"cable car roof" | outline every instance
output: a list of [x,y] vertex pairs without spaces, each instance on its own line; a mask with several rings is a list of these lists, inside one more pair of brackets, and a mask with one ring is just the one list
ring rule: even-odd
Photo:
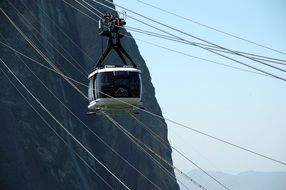
[[121,71],[132,72],[137,72],[141,73],[142,72],[138,69],[130,67],[106,67],[98,69],[97,69],[91,73],[88,77],[89,78],[98,73],[107,72]]

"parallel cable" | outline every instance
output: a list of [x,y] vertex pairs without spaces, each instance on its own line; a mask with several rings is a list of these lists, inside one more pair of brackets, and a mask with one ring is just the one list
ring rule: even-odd
[[153,182],[141,172],[128,161],[124,158],[116,151],[109,145],[98,135],[85,124],[79,117],[74,114],[72,110],[65,105],[54,93],[50,90],[38,76],[24,63],[24,64],[30,71],[40,82],[49,92],[53,97],[59,101],[62,106],[66,109],[90,132],[98,139],[107,147],[115,154],[121,159],[128,165],[143,177],[158,189],[161,189]]
[[[177,39],[177,38],[170,36],[157,33],[146,30],[136,28],[128,26],[125,26],[125,28],[131,31],[159,38],[174,42],[181,43],[187,45],[193,45],[185,41]],[[259,55],[251,53],[233,50],[235,52],[246,55],[253,59],[269,62],[278,64],[282,65],[286,65],[286,60],[274,58],[266,56]],[[205,47],[205,48],[221,52],[236,55],[232,52],[231,52],[217,48],[217,47],[206,44],[196,42],[192,42],[193,44],[197,44]]]
[[[3,63],[5,64],[4,61]],[[4,12],[4,14],[5,14],[5,13]],[[8,19],[9,19],[9,18],[8,17]],[[12,24],[13,24],[13,23],[12,22]],[[1,59],[1,61],[2,61],[2,60]]]
[[[148,44],[154,46],[170,51],[183,55],[197,59],[212,63],[223,66],[239,70],[251,73],[258,74],[263,76],[272,77],[272,76],[258,72],[252,71],[245,69],[229,65],[225,64],[210,60],[203,58],[202,58],[189,54],[179,51],[164,47],[154,43],[139,39],[140,38],[135,38],[131,36],[124,34],[120,34],[127,37],[132,38],[137,40]],[[167,38],[169,36],[165,36],[167,40]],[[131,27],[126,27],[129,28]],[[174,39],[176,39],[175,37]],[[194,41],[193,43],[195,43]],[[187,44],[189,44],[188,42]],[[185,43],[186,45],[186,42]]]
[[[46,85],[38,78],[34,72],[29,69],[34,75],[45,87],[63,106],[75,117],[89,130],[92,134],[96,137],[106,146],[111,149],[112,153],[113,152],[129,165],[132,168],[136,171],[147,180],[158,189],[161,189],[153,182],[141,172],[137,169],[124,158],[117,152],[105,142],[95,133],[84,123],[66,106],[65,105],[54,93],[50,91]],[[49,70],[51,70],[57,73],[58,72],[51,69]],[[60,75],[63,77],[65,76]]]
[[[4,15],[9,21],[13,26],[21,35],[38,53],[47,63],[59,73],[62,75],[64,75],[50,60],[40,49],[35,46],[35,45],[23,32],[11,19],[5,12],[1,7],[0,9],[1,11]],[[68,79],[64,77],[63,77],[68,83],[78,91],[81,95],[87,99],[89,98]]]
[[286,162],[281,161],[276,159],[262,154],[244,147],[240,146],[230,142],[214,136],[198,130],[190,127],[188,126],[175,121],[162,116],[156,114],[149,111],[147,111],[138,107],[138,109],[140,109],[142,111],[150,114],[161,119],[163,119],[168,121],[171,123],[175,124],[179,126],[197,133],[215,140],[229,145],[245,151],[253,154],[258,156],[272,161],[283,165],[286,166]]
[[98,139],[107,147],[115,154],[133,169],[137,172],[148,181],[158,189],[160,189],[156,184],[147,177],[135,167],[128,161],[123,157],[109,145],[99,136],[92,130],[78,117],[72,111],[51,91],[37,75],[26,65],[24,61],[22,61],[24,64],[29,70],[37,79],[49,92],[52,96],[60,102],[76,119],[89,131]]
[[164,119],[172,123],[182,127],[188,129],[192,131],[208,137],[213,139],[224,143],[237,148],[248,152],[264,158],[280,164],[285,165],[286,165],[286,163],[270,157],[257,152],[243,147],[230,142],[216,137],[200,131],[182,124],[175,121],[156,114],[145,110],[139,107],[137,107],[121,100],[111,96],[105,93],[101,92],[99,92],[120,102],[124,103],[130,106],[136,107],[138,109],[142,111],[150,114],[159,118]]
[[[274,58],[272,57],[264,56],[251,53],[239,51],[233,51],[237,53],[246,55],[251,58],[254,59],[265,62],[265,61],[268,62],[276,64],[283,65],[285,66],[286,64],[286,60]],[[215,51],[231,54],[234,55],[236,55],[232,52],[231,52],[224,50],[213,47],[206,47],[206,49],[216,50]],[[203,43],[202,45],[204,45]]]
[[[215,50],[219,51],[217,49],[203,48],[209,51],[219,55],[226,58],[254,69],[259,71],[261,72],[256,72],[241,68],[220,63],[202,58],[181,52],[168,48],[149,42],[144,41],[137,38],[132,38],[140,41],[142,41],[149,44],[171,51],[181,54],[191,57],[209,62],[210,62],[239,70],[248,72],[262,75],[267,76],[273,77],[273,76],[271,73],[266,73],[262,70],[260,69],[256,69],[255,67],[248,65],[244,63],[231,58],[229,58],[216,52],[211,51],[214,50]],[[195,42],[189,42],[185,40],[184,39],[180,40],[176,38],[173,38],[169,36],[163,36],[159,34],[154,33],[147,31],[148,32],[143,32],[146,34],[156,36],[161,38],[175,41],[186,44],[190,45],[194,45],[199,47],[200,45],[205,46],[209,46],[209,45],[197,43]],[[224,51],[224,53],[228,53],[235,54],[236,56],[237,53],[248,54],[248,53],[241,52],[237,51],[230,52],[228,51]],[[266,61],[268,60],[251,57],[249,58],[254,59],[256,60],[254,61],[261,61],[259,60]],[[136,29],[131,27],[132,29],[130,30],[140,31],[141,33],[140,29]],[[277,68],[277,67],[270,65],[270,67]],[[280,62],[272,61],[270,62],[278,63]],[[123,34],[122,35],[129,37],[131,37],[127,35]],[[279,68],[277,69],[284,71],[283,69]],[[279,77],[278,78],[278,79],[282,79],[283,81],[283,78]],[[112,8],[110,8],[113,10],[116,10]],[[210,47],[214,47],[216,46],[212,46]],[[283,64],[285,63],[281,63],[279,64]],[[96,1],[91,0],[94,2]],[[277,78],[277,77],[275,77],[273,78]],[[98,3],[101,4],[103,3]]]
[[62,136],[52,127],[44,117],[40,114],[38,110],[36,110],[29,100],[25,97],[17,87],[11,80],[0,66],[0,69],[4,75],[10,83],[18,92],[26,102],[34,111],[40,118],[53,132],[66,146],[68,148],[86,165],[93,173],[107,185],[110,189],[114,190],[114,188],[98,173],[82,158],[80,154],[78,154],[75,150],[70,147],[66,140],[64,140]]
[[[191,43],[196,44],[203,46],[209,47],[211,50],[213,47],[213,50],[220,51],[225,53],[236,54],[234,52],[241,54],[247,55],[251,55],[250,58],[255,59],[261,61],[265,61],[279,64],[284,65],[286,65],[286,60],[276,59],[278,58],[273,58],[265,56],[258,55],[251,53],[244,52],[233,50],[232,49],[233,52],[226,51],[227,50],[216,49],[214,49],[218,47],[210,45],[194,42]],[[151,36],[152,36],[172,41],[189,45],[193,45],[188,42],[184,40],[181,40],[176,37],[169,36],[152,32],[145,30],[140,29],[128,26],[125,27],[126,28],[132,31],[137,32]],[[101,14],[104,15],[104,14],[93,6],[88,3],[84,0],[83,0],[87,5]],[[86,7],[85,7],[87,10],[94,14],[95,14],[94,11],[92,11]],[[100,17],[96,14],[97,17],[102,18]],[[123,28],[123,27],[119,27],[119,28]],[[253,57],[254,56],[256,57]]]
[[168,149],[171,153],[172,149],[182,156],[184,158],[196,167],[213,180],[224,188],[228,188],[225,185],[201,167],[189,158],[183,153],[173,146],[171,145],[165,140],[157,134],[147,126],[134,115],[129,113],[130,117],[131,117],[142,127],[154,138],[167,149]]
[[[50,20],[53,24],[67,39],[76,47],[92,62],[94,62],[94,61],[80,46],[75,42],[74,41],[70,36],[66,34],[66,32],[51,18],[39,5],[38,8],[41,12],[42,13]],[[29,10],[27,6],[23,3],[24,6]]]
[[245,38],[240,37],[236,35],[223,31],[199,22],[194,20],[180,15],[167,10],[161,8],[157,6],[153,5],[149,3],[147,3],[141,0],[134,0],[136,1],[146,5],[150,7],[152,7],[156,9],[169,14],[177,17],[191,22],[204,27],[215,31],[229,36],[246,42],[253,44],[257,46],[262,47],[269,50],[285,55],[286,55],[286,52],[281,51],[258,43],[247,39]]
[[[196,44],[194,44],[191,42],[187,40],[177,36],[171,33],[159,28],[147,23],[135,18],[128,15],[128,17],[133,19],[137,21],[155,29],[162,32],[172,36],[177,37],[177,38],[188,42],[194,46],[201,48],[213,53],[230,60],[240,64],[258,71],[268,75],[270,75],[275,78],[278,79],[285,81],[286,81],[286,79],[277,75],[271,73],[258,68],[242,62],[226,56],[217,52],[212,51],[205,48]],[[159,22],[153,19],[147,17],[141,14],[135,12],[129,9],[123,7],[117,4],[114,4],[115,5],[128,11],[132,12],[132,13],[156,23],[173,30],[189,36],[201,41],[205,42],[218,47],[225,50],[234,52],[234,54],[235,54],[262,64],[267,65],[270,67],[275,68],[281,71],[286,72],[285,70],[263,62],[256,60],[254,60],[244,55],[240,54],[228,49],[202,39],[182,31],[167,25]],[[104,4],[96,0],[92,0],[92,1],[97,3],[108,8],[112,10],[116,10],[115,9]],[[113,4],[113,3],[107,0],[103,0],[110,3],[111,4]]]
[[70,110],[55,94],[51,91],[37,75],[23,62],[24,64],[30,71],[40,82],[53,96],[55,98],[73,115],[78,121],[82,124],[97,138],[106,146],[119,157],[125,162],[133,169],[137,172],[153,185],[158,189],[161,189],[148,178],[141,172],[137,169],[124,158],[110,146],[100,137],[89,128],[85,123]]
[[[47,66],[46,66],[38,61],[37,61],[34,59],[17,50],[5,43],[0,40],[0,44],[1,44],[7,48],[20,55],[26,58],[27,59],[28,59],[32,62],[37,64],[42,67],[59,75],[63,77],[64,78],[66,78],[82,86],[87,87],[89,86],[72,78],[66,75],[58,73],[57,71]],[[2,35],[2,39],[3,38],[2,34],[0,34],[1,37]]]
[[[50,91],[42,81],[38,78],[34,72],[29,69],[34,75],[45,87],[61,104],[74,116],[83,124],[84,124],[84,126],[98,138],[107,146],[110,148],[112,148],[108,145],[98,136],[85,124],[74,114],[73,113],[68,107],[63,104],[59,98],[57,98],[57,96]],[[159,189],[161,189],[150,180],[140,172],[133,166],[130,164],[129,164],[130,166],[138,172],[139,172],[139,174],[143,175],[143,177],[153,184],[153,185]],[[128,162],[127,160],[126,160],[116,152],[113,150],[111,150],[115,153],[119,156],[120,156],[120,158]]]
[[[73,0],[75,1],[79,4],[86,9],[99,18],[101,18],[101,16],[100,16],[96,13],[87,7],[79,1],[77,0]],[[89,7],[91,5],[85,2],[84,0],[83,3],[84,1],[87,5],[88,4]]]
[[50,116],[51,117],[55,120],[55,121],[67,134],[81,146],[93,159],[97,162],[109,173],[121,184],[127,189],[130,190],[130,188],[123,182],[111,171],[95,156],[75,137],[57,120],[53,114],[51,114],[49,110],[35,97],[32,93],[21,81],[7,65],[2,59],[1,57],[0,60],[13,76],[21,85],[30,95]]
[[97,90],[100,93],[106,96],[124,104],[128,105],[141,111],[149,114],[155,117],[169,121],[169,122],[184,128],[194,132],[212,139],[223,143],[237,148],[243,150],[247,152],[263,158],[277,163],[282,165],[286,166],[286,162],[281,161],[271,157],[265,155],[241,146],[222,139],[206,133],[196,129],[180,123],[171,119],[161,116],[152,112],[133,105],[129,103],[105,93]]
[[[135,140],[139,144],[148,150],[158,158],[161,160],[170,167],[178,172],[194,184],[203,190],[206,190],[206,188],[201,185],[196,181],[186,174],[176,167],[171,163],[164,158],[159,154],[149,147],[143,142],[137,138],[133,135],[121,125],[107,114],[105,112],[105,114],[111,118],[108,118],[117,124],[115,125],[119,125],[120,128],[129,136]],[[216,182],[220,184],[223,188],[228,189],[226,186],[214,178],[212,178],[216,180]],[[192,163],[194,164],[193,161]],[[199,168],[201,169],[200,166]],[[137,122],[137,119],[136,120]],[[168,148],[168,145],[167,146]]]
[[[58,98],[54,95],[56,98],[57,99],[63,104]],[[65,105],[64,106],[70,111]],[[73,115],[76,117],[74,114]],[[83,124],[85,125],[84,122]],[[90,128],[89,130],[91,131]],[[35,74],[34,73],[34,75],[35,75]],[[44,86],[45,86],[45,85],[44,84]],[[46,86],[46,88],[47,88],[47,87]],[[82,121],[81,120],[81,122],[82,122]],[[86,125],[86,127],[87,127],[87,126]],[[105,144],[106,144],[106,143],[105,142]],[[118,154],[117,153],[117,155],[118,155]]]
[[[56,97],[51,91],[50,92]],[[153,182],[149,180],[151,183]],[[79,3],[78,0],[77,2]],[[81,5],[83,6],[82,3]],[[34,72],[33,74],[35,75]],[[39,77],[38,79],[40,80]],[[57,99],[60,101],[58,98]],[[158,187],[157,185],[156,187]],[[85,8],[86,8],[86,7],[85,6]],[[31,70],[30,69],[30,71],[31,71]],[[43,83],[42,82],[42,84],[43,84]],[[45,85],[45,87],[46,87],[46,86]],[[67,107],[66,106],[66,108],[67,108]],[[133,166],[133,168],[134,168],[134,167]],[[138,170],[137,169],[137,171],[138,171]],[[142,174],[142,173],[141,172],[141,174]],[[145,176],[145,178],[146,178],[146,177]],[[154,185],[154,184],[153,183],[153,185]],[[159,189],[160,189],[160,188],[159,187]]]
[[214,61],[200,57],[196,56],[176,50],[159,45],[155,43],[144,40],[127,35],[122,34],[126,37],[134,39],[153,46],[163,49],[179,54],[189,57],[193,58],[207,62],[222,66],[242,71],[259,75],[269,77],[273,77],[271,76],[263,73],[250,70],[249,70],[234,66],[225,64],[220,62]]
[[[224,143],[240,149],[256,155],[267,159],[283,165],[286,165],[286,163],[262,154],[256,152],[246,148],[236,145],[232,143],[219,138],[213,136],[197,130],[189,127],[185,125],[179,123],[164,117],[158,115],[151,112],[145,111],[147,110],[142,110],[141,108],[137,108],[144,112],[148,113],[159,118],[164,119],[175,124],[190,130],[213,139]],[[117,101],[121,101],[121,102],[123,101],[119,100]],[[129,103],[123,102],[127,104]],[[3,12],[2,8],[1,11]],[[113,96],[112,98],[114,98]]]
[[[29,28],[31,27],[33,29],[40,35],[42,39],[43,39],[58,53],[69,63],[81,74],[85,77],[86,77],[87,73],[85,69],[72,57],[69,52],[65,50],[53,35],[44,27],[44,29],[57,44],[63,49],[65,53],[69,55],[72,59],[82,70],[81,70],[75,66],[72,62],[63,55],[50,41],[44,37],[40,31],[30,23],[18,9],[8,0],[8,2],[16,11],[18,15],[20,15],[21,18],[23,18],[24,24]],[[32,33],[33,35],[33,32]]]
[[[164,39],[170,40],[181,43],[190,45],[189,42],[185,41],[186,40],[181,40],[176,37],[169,36],[152,32],[145,30],[140,29],[128,26],[124,27],[132,31],[138,32],[144,34],[153,36],[158,37]],[[233,51],[234,52],[241,54],[250,55],[255,57],[250,57],[250,58],[259,60],[261,61],[265,61],[279,64],[286,65],[286,60],[282,60],[280,59],[274,58],[258,55],[251,53],[244,52],[232,50],[233,52],[231,52],[224,50],[223,52],[227,53],[234,54]],[[103,12],[100,11],[90,4],[88,3],[84,0],[81,1],[85,2],[90,7],[94,10],[98,12],[102,15],[104,15]],[[210,45],[194,42],[191,43],[196,44],[203,46],[206,46],[212,48],[218,48],[215,46]],[[85,7],[88,10],[95,15],[100,18],[99,16],[89,9]],[[217,51],[223,51],[218,49]],[[261,57],[259,58],[255,58],[257,57]],[[281,62],[285,62],[283,63],[279,63]],[[121,26],[120,28],[122,28]],[[279,60],[280,62],[278,62]],[[268,60],[269,59],[271,60]]]
[[66,1],[67,0],[62,0],[63,2],[72,8],[78,11],[82,14],[86,16],[92,20],[96,22],[98,22],[98,20],[96,20],[82,11],[77,8],[71,4]]
[[[145,155],[147,156],[160,168],[172,179],[175,181],[177,181],[176,180],[186,188],[189,189],[181,180],[177,179],[175,175],[169,171],[157,160],[148,152],[142,147],[141,143],[138,142],[135,137],[133,139],[133,135],[128,131],[116,121],[108,114],[103,111],[101,111],[106,117],[109,121],[110,121],[132,141],[138,148],[142,150]],[[156,155],[160,160],[164,159],[159,155],[158,154]],[[151,148],[150,151],[147,147],[147,149],[155,155],[153,150]],[[174,169],[173,166],[168,165],[173,169]],[[147,146],[145,145],[144,147],[146,148]],[[143,141],[142,144],[144,144]]]
[[[181,30],[177,29],[173,27],[148,17],[136,12],[124,7],[114,3],[108,0],[103,0],[113,5],[115,5],[134,14],[146,19],[162,26],[166,27],[170,29],[188,36],[198,40],[217,47],[224,50],[229,51],[235,54],[236,55],[246,58],[261,64],[265,65],[283,72],[286,72],[286,70],[263,62],[252,58],[229,49],[216,44],[212,42],[208,41],[196,36],[190,34]],[[211,51],[203,47],[193,43],[169,32],[163,30],[159,28],[153,26],[145,22],[141,21],[140,20],[130,16],[127,16],[135,20],[162,32],[167,34],[178,38],[179,39],[184,40],[188,42],[194,46],[201,48],[221,56],[225,58],[229,59],[238,63],[243,64],[243,65],[251,68],[256,70],[258,69],[254,67],[244,63],[240,61],[238,61],[234,59],[230,59],[229,57],[225,56],[223,56],[219,53]],[[278,78],[285,81],[286,81],[286,79],[279,77]],[[268,73],[265,74],[269,74],[273,75],[274,74]],[[110,7],[108,7],[111,9],[114,9]],[[93,0],[91,1],[95,1],[97,0]],[[262,72],[261,70],[258,71]]]
[[[269,157],[258,153],[242,147],[234,144],[215,137],[211,137],[211,135],[206,134],[202,132],[196,130],[192,128],[191,129],[191,130],[201,134],[209,137],[219,141],[223,142],[232,146],[236,146],[235,147],[246,151],[257,155],[273,161],[281,164],[286,165],[285,163]],[[159,116],[160,118],[165,119],[171,122],[184,127],[190,129],[188,126],[185,126],[176,122],[173,121],[166,118],[164,118],[161,116]],[[154,115],[155,115],[157,114],[151,113],[149,114]],[[2,8],[1,11],[3,12]],[[146,110],[141,110],[144,111]],[[139,107],[138,109],[140,109]],[[158,118],[158,115],[157,116]]]
[[[102,17],[104,14],[104,13],[99,10],[84,0],[81,0],[86,4],[92,9],[96,11],[100,14],[101,14]],[[99,18],[101,18],[100,15]]]

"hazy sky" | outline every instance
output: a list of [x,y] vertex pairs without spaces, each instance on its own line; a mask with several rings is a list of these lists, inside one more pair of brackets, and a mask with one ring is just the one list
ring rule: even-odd
[[[148,66],[152,77],[152,81],[156,89],[156,96],[162,109],[164,116],[194,128],[286,162],[286,83],[280,80],[228,68],[199,60],[151,46],[137,40],[140,51]],[[224,31],[268,46],[286,52],[286,22],[285,1],[274,0],[270,1],[262,0],[239,0],[233,1],[225,0],[207,1],[181,0],[177,1],[169,0],[143,0],[162,8]],[[187,130],[173,124],[169,124],[169,138],[171,145],[182,151],[195,162],[206,170],[216,170],[231,173],[236,173],[247,170],[270,171],[286,171],[286,167],[242,151]],[[192,34],[235,50],[246,51],[263,55],[286,59],[286,55],[273,52],[227,36],[145,6],[135,1],[125,0],[114,0],[119,4]],[[134,37],[155,43],[196,56],[243,68],[245,67],[194,47],[166,41],[131,32]],[[173,152],[174,164],[185,171],[189,171],[196,168]],[[150,29],[128,17],[127,26],[145,29]],[[240,59],[240,60],[255,66],[260,66],[256,63]],[[284,73],[274,72],[282,76],[286,77]],[[190,40],[187,36],[181,36]],[[273,70],[266,68],[268,72]]]

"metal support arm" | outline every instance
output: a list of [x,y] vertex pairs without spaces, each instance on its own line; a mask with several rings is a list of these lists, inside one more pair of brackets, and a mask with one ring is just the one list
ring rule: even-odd
[[[125,56],[126,57],[134,68],[137,68],[137,66],[130,56],[129,55],[125,50],[121,44],[120,39],[121,37],[122,39],[123,35],[119,34],[119,29],[120,29],[115,23],[119,24],[119,26],[121,25],[125,25],[125,21],[122,19],[118,19],[111,16],[107,16],[106,19],[110,19],[113,21],[107,23],[112,24],[113,28],[113,30],[106,30],[100,33],[100,35],[105,36],[106,36],[109,38],[108,42],[107,47],[97,62],[95,66],[95,69],[103,66],[102,64],[111,51],[112,50],[114,49],[124,64],[125,65],[129,65],[124,57]],[[118,22],[114,22],[114,20],[116,21]]]

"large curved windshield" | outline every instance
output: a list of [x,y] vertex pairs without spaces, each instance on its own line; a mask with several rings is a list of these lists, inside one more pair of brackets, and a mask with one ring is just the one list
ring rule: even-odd
[[140,96],[141,85],[140,78],[140,73],[138,72],[122,71],[115,71],[111,72],[104,72],[96,74],[95,82],[97,91],[96,94],[96,98],[124,97],[127,98],[139,98]]

